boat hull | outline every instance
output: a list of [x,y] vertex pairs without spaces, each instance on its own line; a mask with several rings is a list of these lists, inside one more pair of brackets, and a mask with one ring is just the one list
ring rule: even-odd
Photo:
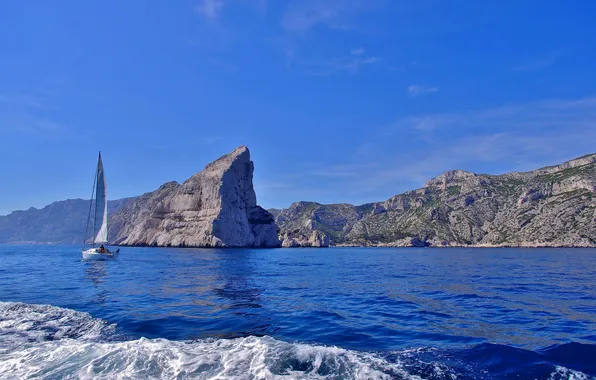
[[90,248],[92,249],[84,250],[82,251],[82,255],[84,260],[96,261],[101,260],[107,260],[115,257],[115,255],[119,253],[119,249],[113,252],[106,250],[106,252],[100,252],[99,248]]

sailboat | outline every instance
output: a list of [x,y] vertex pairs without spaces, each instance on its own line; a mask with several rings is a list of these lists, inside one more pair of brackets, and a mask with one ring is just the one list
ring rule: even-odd
[[[82,251],[83,259],[88,260],[105,260],[109,258],[113,258],[115,254],[119,253],[119,248],[111,252],[107,246],[108,242],[108,234],[107,189],[104,169],[102,161],[101,152],[99,152],[98,162],[95,176],[86,228],[85,233],[84,243]],[[90,248],[86,247],[89,243],[87,238],[91,220],[93,206],[94,206],[93,219],[93,228],[91,232],[92,244]]]

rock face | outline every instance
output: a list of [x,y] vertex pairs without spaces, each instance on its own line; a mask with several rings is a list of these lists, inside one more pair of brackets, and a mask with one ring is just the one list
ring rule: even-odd
[[327,205],[323,205],[313,202],[296,202],[287,209],[281,210],[276,210],[276,220],[281,229],[281,233],[280,238],[283,242],[283,247],[328,247],[331,242],[337,243],[344,241],[343,237],[350,231],[354,224],[360,220],[364,215],[362,210],[363,206],[358,207],[346,204]]
[[286,248],[297,247],[315,247],[320,248],[325,247],[329,247],[330,243],[330,238],[320,231],[314,229],[309,236],[305,236],[299,232],[287,232],[281,237],[282,243],[282,247]]
[[358,206],[344,204],[326,205],[310,202],[296,202],[288,209],[276,210],[276,220],[281,230],[281,237],[293,239],[298,245],[317,231],[329,237],[331,245],[384,246],[567,246],[596,247],[596,153],[558,165],[524,173],[512,173],[501,175],[483,175],[457,170],[447,172],[426,182],[423,188],[395,196],[385,201]]
[[242,146],[210,164],[202,171],[192,176],[182,184],[172,182],[164,184],[156,191],[142,195],[124,207],[111,218],[110,236],[114,237],[114,244],[137,246],[214,247],[280,247],[277,227],[273,215],[257,205],[252,181],[254,166],[247,148]]

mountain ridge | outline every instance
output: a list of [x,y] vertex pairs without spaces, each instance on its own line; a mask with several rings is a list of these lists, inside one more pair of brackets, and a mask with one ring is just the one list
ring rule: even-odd
[[[330,245],[371,246],[579,246],[596,247],[596,205],[592,196],[596,191],[596,154],[589,154],[559,164],[525,172],[514,172],[495,175],[481,174],[460,170],[450,170],[428,180],[423,187],[392,196],[385,201],[369,203],[357,206],[346,204],[333,204],[325,205],[314,202],[295,202],[289,208],[276,211],[276,220],[281,229],[280,238],[285,246],[312,246],[309,242],[315,230],[330,238]],[[566,226],[556,226],[562,219]],[[545,206],[554,210],[542,210]]]
[[[91,201],[78,198],[54,202],[41,208],[30,207],[26,210],[16,210],[4,216],[0,216],[0,243],[10,243],[15,244],[19,243],[34,244],[82,244],[85,226]],[[135,198],[131,197],[108,201],[108,214],[113,213]]]

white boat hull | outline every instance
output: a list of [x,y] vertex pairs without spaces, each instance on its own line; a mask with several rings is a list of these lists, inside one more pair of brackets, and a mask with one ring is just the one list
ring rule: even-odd
[[115,255],[119,253],[119,249],[113,252],[106,250],[104,253],[100,252],[99,248],[90,248],[92,249],[84,250],[82,251],[83,259],[86,260],[105,260],[110,259],[115,257]]

